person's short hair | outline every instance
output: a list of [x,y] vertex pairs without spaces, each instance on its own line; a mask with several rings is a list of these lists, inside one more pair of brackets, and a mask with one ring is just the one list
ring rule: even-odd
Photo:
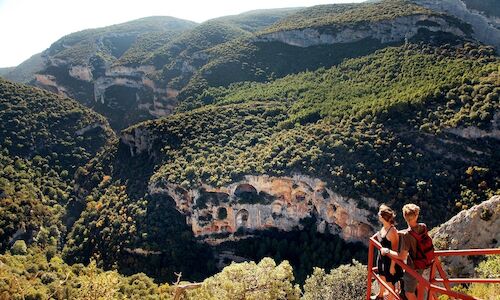
[[379,214],[383,219],[391,224],[395,224],[395,220],[394,219],[396,215],[394,211],[388,206],[384,204],[382,204],[379,209]]
[[420,207],[414,204],[410,203],[403,206],[403,215],[405,219],[409,218],[418,217],[420,211]]

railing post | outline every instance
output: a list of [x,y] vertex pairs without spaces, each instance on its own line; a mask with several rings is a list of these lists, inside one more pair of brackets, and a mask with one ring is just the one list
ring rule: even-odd
[[[431,266],[430,272],[429,275],[429,281],[432,285],[433,284],[435,280],[436,268],[436,262],[434,261]],[[429,289],[427,296],[427,300],[434,300],[434,293],[430,290]],[[437,257],[434,259],[438,259]]]
[[441,263],[439,257],[436,257],[434,263],[435,265],[436,263],[436,267],[440,276],[443,280],[443,283],[445,287],[447,290],[451,290],[451,286],[448,280],[448,276],[447,275],[444,271]]
[[371,240],[371,238],[369,242],[368,257],[368,262],[367,267],[368,271],[367,276],[367,287],[366,300],[370,300],[372,284],[372,273],[374,253],[374,246]]
[[[425,285],[419,279],[418,283],[417,292],[417,299],[420,300],[424,300],[425,294]],[[430,288],[428,292],[430,293]]]

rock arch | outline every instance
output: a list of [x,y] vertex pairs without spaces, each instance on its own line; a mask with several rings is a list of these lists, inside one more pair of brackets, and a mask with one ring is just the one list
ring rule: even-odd
[[258,193],[256,188],[250,184],[241,184],[236,187],[234,194],[237,199],[238,202],[241,203],[253,204],[259,202],[262,200]]

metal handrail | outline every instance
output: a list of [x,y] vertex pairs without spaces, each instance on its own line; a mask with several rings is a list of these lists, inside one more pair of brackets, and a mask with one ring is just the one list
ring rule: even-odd
[[[500,254],[500,248],[496,249],[475,249],[453,250],[439,250],[435,251],[435,260],[430,269],[429,279],[426,279],[421,275],[411,268],[401,260],[390,258],[406,272],[418,280],[417,291],[417,300],[423,300],[427,292],[427,299],[437,299],[436,294],[442,294],[450,296],[457,299],[470,300],[477,300],[474,297],[451,290],[450,283],[493,283],[500,284],[500,278],[496,279],[460,278],[448,278],[441,265],[439,257],[444,256],[464,256],[487,255]],[[370,299],[372,283],[373,277],[398,300],[403,299],[384,281],[377,273],[377,268],[373,267],[374,259],[374,248],[380,250],[383,246],[373,237],[369,239],[367,289],[366,300]],[[434,278],[437,271],[442,278]],[[440,282],[444,287],[435,284]]]

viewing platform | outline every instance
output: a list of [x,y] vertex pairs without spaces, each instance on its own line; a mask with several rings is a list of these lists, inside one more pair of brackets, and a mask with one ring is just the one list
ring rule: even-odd
[[[452,284],[489,283],[500,284],[500,278],[449,278],[443,268],[439,257],[452,256],[469,256],[492,255],[496,255],[500,254],[500,248],[495,249],[475,249],[453,250],[436,250],[434,262],[430,268],[428,274],[428,278],[424,278],[425,275],[421,275],[400,260],[395,260],[398,265],[405,271],[417,279],[418,283],[416,292],[418,300],[438,300],[439,295],[446,295],[453,299],[474,300],[479,300],[477,298],[452,290]],[[377,267],[374,267],[374,248],[379,250],[383,247],[373,236],[369,241],[367,286],[366,300],[370,300],[372,282],[374,279],[398,300],[404,299],[385,282],[381,278],[378,274]]]

